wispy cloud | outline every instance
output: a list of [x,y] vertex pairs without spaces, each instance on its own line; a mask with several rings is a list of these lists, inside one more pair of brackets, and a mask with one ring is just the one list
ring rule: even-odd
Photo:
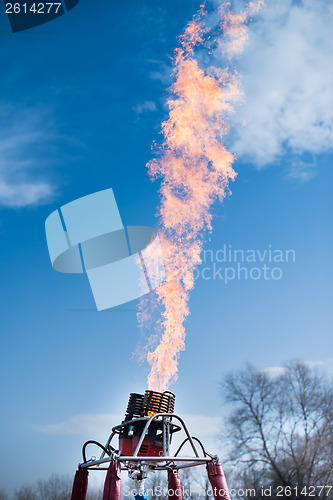
[[[329,0],[279,0],[279,2],[267,1],[264,9],[254,16],[249,32],[249,42],[243,55],[234,61],[226,61],[220,50],[214,51],[214,56],[220,58],[221,67],[236,65],[242,76],[245,101],[238,105],[232,118],[233,125],[229,134],[230,147],[236,154],[239,159],[251,163],[259,169],[281,161],[286,165],[287,177],[303,181],[307,181],[316,175],[316,163],[313,159],[316,155],[333,152],[333,109],[331,102],[333,91],[333,76],[331,60],[333,51],[333,39],[331,35],[331,20],[333,16],[333,3]],[[164,61],[152,58],[146,59],[148,75],[168,86],[172,81],[172,67]],[[199,51],[196,55],[202,67],[207,69],[209,62],[208,54]],[[235,4],[244,5],[245,0],[240,0]],[[217,0],[210,0],[212,4],[221,3]],[[217,20],[212,18],[212,25]]]
[[155,102],[153,101],[146,100],[146,101],[136,104],[133,109],[137,114],[141,114],[146,112],[150,112],[157,111],[157,107]]
[[[232,146],[239,158],[253,163],[258,169],[283,158],[287,154],[297,156],[304,153],[317,154],[333,151],[333,108],[331,104],[333,89],[332,57],[333,49],[333,39],[331,35],[331,22],[333,15],[333,3],[328,0],[317,2],[310,0],[282,0],[278,2],[267,2],[266,7],[256,18],[251,26],[248,48],[242,58],[238,61],[243,80],[246,102],[237,109],[234,119],[235,124],[232,131]],[[315,173],[303,163],[288,162],[291,167],[290,177],[307,180]]]
[[331,375],[333,375],[333,358],[329,358],[331,359],[323,360],[316,360],[318,361],[308,360],[304,362],[311,368],[316,369],[322,369]]
[[[19,208],[43,204],[51,200],[55,194],[56,190],[52,182],[48,179],[45,171],[50,161],[46,157],[45,152],[53,139],[45,113],[37,109],[22,110],[10,105],[0,104],[0,206],[11,208]],[[43,167],[44,172],[40,173]]]
[[54,188],[46,182],[23,182],[15,183],[15,181],[8,181],[0,177],[0,204],[7,207],[18,208],[46,203],[54,196]]
[[[310,368],[315,370],[317,369],[325,373],[330,376],[333,376],[333,359],[330,358],[325,360],[303,360],[304,365],[305,364]],[[284,366],[276,366],[264,367],[261,371],[265,373],[272,378],[277,377],[283,374],[286,370]]]
[[306,162],[298,159],[293,159],[290,163],[287,175],[289,178],[293,178],[303,182],[307,181],[314,177],[316,172],[316,166],[315,162],[311,161]]
[[103,433],[107,439],[107,433],[110,431],[111,427],[122,421],[124,415],[112,414],[80,414],[71,417],[64,421],[56,423],[47,424],[37,427],[39,431],[47,434],[60,435],[81,435],[83,436],[89,434],[94,435]]
[[[71,417],[64,421],[56,423],[48,424],[36,427],[37,431],[48,434],[55,435],[81,435],[82,437],[93,436],[97,439],[106,440],[111,432],[111,428],[119,423],[123,420],[123,415],[117,414],[80,414]],[[203,415],[187,414],[189,415],[181,415],[186,423],[191,434],[203,440],[207,447],[207,451],[217,452],[216,435],[221,434],[222,424],[222,418]],[[175,449],[185,437],[183,431],[175,434],[173,442]]]
[[[123,414],[80,414],[71,417],[64,421],[56,423],[42,425],[36,428],[41,432],[49,434],[65,435],[70,434],[75,435],[79,435],[96,432],[107,431],[110,429],[110,425],[114,426],[115,425],[123,420]],[[205,436],[215,433],[220,427],[221,423],[221,418],[204,415],[188,414],[183,416],[189,427],[196,432],[198,431]]]
[[281,366],[273,366],[269,367],[266,367],[261,370],[262,372],[267,374],[268,376],[273,378],[277,377],[281,375],[285,372],[285,368]]
[[160,81],[164,85],[170,85],[172,81],[172,68],[171,64],[167,64],[163,61],[155,59],[148,59],[147,62],[151,68],[148,72],[150,79]]

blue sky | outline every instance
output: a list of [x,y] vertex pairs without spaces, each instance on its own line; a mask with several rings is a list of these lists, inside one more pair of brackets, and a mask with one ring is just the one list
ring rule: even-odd
[[[146,390],[147,364],[140,365],[132,354],[139,341],[135,302],[97,313],[87,279],[81,275],[63,275],[51,269],[44,232],[45,218],[58,207],[85,194],[112,187],[125,225],[156,225],[155,215],[158,204],[158,183],[149,181],[145,165],[152,158],[151,142],[159,139],[160,122],[167,116],[164,104],[171,79],[171,57],[179,34],[201,4],[197,0],[139,1],[115,2],[82,0],[70,13],[44,26],[12,35],[4,9],[0,9],[0,149],[1,383],[2,407],[0,422],[2,450],[0,487],[9,489],[57,473],[73,473],[80,459],[81,444],[90,437],[103,440],[125,410],[129,392]],[[188,415],[195,432],[208,440],[225,413],[219,393],[219,382],[227,371],[242,367],[246,361],[272,371],[290,359],[300,358],[328,371],[332,364],[332,186],[333,136],[331,38],[332,5],[327,1],[267,2],[267,7],[252,25],[248,47],[236,64],[242,74],[245,102],[235,110],[228,145],[238,156],[235,168],[239,174],[224,205],[215,206],[214,229],[205,247],[215,254],[226,245],[234,249],[262,251],[268,249],[295,250],[295,262],[273,264],[282,271],[281,279],[235,279],[226,284],[220,279],[198,279],[190,301],[191,314],[186,324],[187,346],[180,358],[179,381],[171,387],[177,393],[177,412]],[[226,267],[216,260],[201,265],[200,274],[204,266]],[[261,267],[261,262],[246,266]]]

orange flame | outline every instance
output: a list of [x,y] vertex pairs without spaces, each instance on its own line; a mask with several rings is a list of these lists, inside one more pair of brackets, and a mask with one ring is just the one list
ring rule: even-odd
[[[163,143],[158,150],[156,158],[147,163],[151,179],[162,178],[160,191],[161,201],[159,210],[160,224],[160,237],[164,256],[166,275],[164,282],[156,289],[157,302],[162,306],[161,333],[158,345],[146,355],[151,368],[148,380],[149,390],[165,391],[171,382],[177,379],[179,353],[185,349],[185,333],[184,322],[189,313],[188,301],[190,291],[194,285],[193,271],[200,263],[205,234],[212,229],[212,206],[216,200],[222,201],[229,192],[228,183],[237,176],[233,169],[234,155],[224,147],[222,140],[229,128],[227,117],[233,109],[233,103],[242,96],[238,73],[211,67],[206,71],[202,70],[194,56],[195,45],[205,45],[205,36],[212,29],[205,26],[205,13],[202,6],[199,12],[187,26],[180,38],[180,46],[175,50],[174,67],[175,81],[171,87],[171,96],[167,101],[170,116],[162,125]],[[257,4],[249,3],[242,13],[232,14],[229,3],[219,7],[220,23],[217,34],[210,34],[209,48],[212,48],[212,37],[216,50],[221,50],[230,57],[241,53],[247,39],[247,19],[263,4],[261,0]],[[152,323],[152,317],[147,311],[147,297],[141,304],[138,316],[141,325]]]

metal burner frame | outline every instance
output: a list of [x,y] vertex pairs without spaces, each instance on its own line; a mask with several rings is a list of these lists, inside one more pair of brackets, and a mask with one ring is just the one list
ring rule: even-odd
[[[122,466],[121,470],[130,470],[140,468],[144,468],[152,470],[177,470],[206,464],[217,460],[216,456],[209,455],[205,450],[201,442],[196,438],[191,436],[184,421],[179,415],[172,413],[157,413],[149,417],[143,417],[124,422],[112,428],[112,432],[103,448],[98,442],[89,441],[85,444],[94,443],[100,446],[103,450],[99,459],[91,459],[79,464],[79,468],[91,470],[107,470],[108,467],[101,467],[101,465],[114,461],[120,462]],[[141,421],[147,421],[142,432],[133,455],[134,456],[124,456],[111,445],[113,438],[126,426],[130,426]],[[138,453],[150,426],[156,420],[162,423],[163,441],[163,452],[161,456],[139,456]],[[184,430],[186,438],[180,446],[174,456],[169,456],[172,433]],[[195,456],[181,457],[177,456],[182,447],[188,440]],[[200,456],[194,441],[199,443],[204,456]],[[172,419],[176,419],[180,425],[173,423]],[[83,451],[83,456],[85,461],[85,455]]]

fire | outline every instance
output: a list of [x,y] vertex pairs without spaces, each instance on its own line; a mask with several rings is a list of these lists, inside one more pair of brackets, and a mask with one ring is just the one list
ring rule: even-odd
[[[159,216],[160,222],[159,232],[163,250],[166,274],[165,280],[156,290],[156,301],[162,308],[159,343],[147,356],[151,369],[148,379],[149,390],[165,391],[171,382],[177,379],[179,353],[185,349],[185,333],[184,322],[189,314],[189,294],[194,285],[193,271],[200,264],[205,234],[212,230],[212,207],[216,200],[221,202],[229,192],[229,180],[233,181],[237,175],[233,168],[235,157],[223,144],[223,139],[229,128],[228,117],[233,109],[233,103],[241,98],[242,94],[238,73],[210,66],[207,71],[201,69],[194,53],[196,46],[212,51],[218,51],[230,58],[242,51],[247,39],[249,16],[256,12],[263,2],[259,0],[258,4],[249,3],[241,14],[231,12],[229,3],[218,7],[217,12],[221,18],[216,32],[207,26],[208,19],[203,5],[179,38],[180,46],[175,50],[174,65],[174,81],[167,104],[170,116],[162,125],[163,142],[156,152],[156,157],[147,164],[151,179],[161,179]],[[147,325],[153,321],[147,309],[148,302],[152,298],[146,298],[141,304],[138,316],[141,325]]]

